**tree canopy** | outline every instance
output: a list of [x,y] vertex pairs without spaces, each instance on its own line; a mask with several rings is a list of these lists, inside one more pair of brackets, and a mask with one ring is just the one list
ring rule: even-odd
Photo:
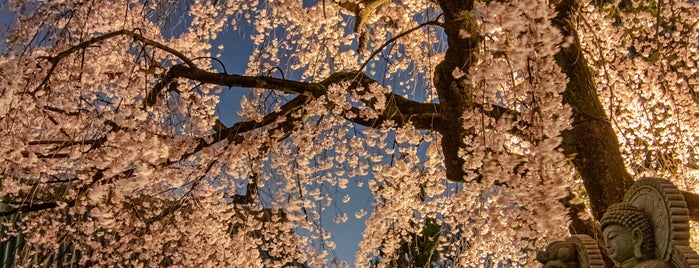
[[[609,205],[619,202],[636,177],[651,176],[669,178],[682,190],[693,221],[699,219],[699,153],[694,145],[699,137],[697,7],[687,1],[525,0],[507,1],[439,0],[211,0],[166,0],[60,1],[8,0],[0,5],[15,15],[6,30],[0,65],[0,216],[19,220],[5,221],[2,238],[20,235],[25,243],[13,261],[18,264],[52,260],[68,247],[74,261],[85,266],[127,266],[240,267],[321,266],[339,263],[329,255],[337,242],[319,219],[325,209],[335,209],[350,198],[349,183],[371,190],[373,210],[348,212],[367,221],[355,266],[422,266],[533,265],[536,249],[574,233],[598,234],[597,222]],[[255,47],[247,62],[222,62],[218,54],[224,49],[236,49],[236,44],[211,45],[222,36],[234,34],[253,41]],[[221,91],[236,91],[245,96],[231,107],[217,107]],[[237,113],[238,122],[223,123],[218,116],[224,113]],[[246,65],[245,73],[230,74],[225,67]],[[341,212],[335,221],[346,221],[347,215]]]

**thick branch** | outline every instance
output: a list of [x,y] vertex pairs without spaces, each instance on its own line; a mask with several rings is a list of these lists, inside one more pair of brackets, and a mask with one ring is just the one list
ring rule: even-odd
[[[439,130],[444,128],[448,125],[448,121],[442,116],[442,110],[440,105],[435,103],[422,103],[410,100],[406,98],[391,92],[383,96],[387,100],[386,107],[380,116],[374,119],[368,119],[357,117],[345,117],[351,121],[369,127],[375,127],[380,125],[386,120],[391,120],[400,125],[406,122],[411,122],[413,126],[419,129]],[[361,72],[336,72],[321,82],[325,87],[346,81],[352,82],[348,87],[357,89],[358,94],[365,94],[370,85],[378,82]],[[372,108],[375,103],[375,99],[363,101]],[[350,112],[358,115],[359,109],[353,107]]]
[[243,133],[256,129],[262,126],[266,126],[276,121],[283,116],[287,116],[300,109],[310,102],[310,98],[305,96],[298,96],[281,106],[278,111],[270,113],[264,116],[261,121],[247,121],[239,122],[235,124],[231,127],[223,129],[216,134],[226,137]]
[[388,120],[390,120],[401,125],[405,122],[410,122],[416,129],[429,129],[438,131],[447,127],[447,121],[440,113],[418,114],[405,118],[398,113],[395,113],[389,116],[383,114],[378,116],[377,118],[364,118],[357,116],[355,116],[361,112],[358,108],[352,107],[349,111],[354,115],[344,117],[351,122],[372,128],[378,127]]
[[179,157],[179,159],[174,161],[169,161],[168,164],[176,163],[193,155],[205,148],[222,141],[225,140],[233,144],[240,144],[244,139],[242,134],[271,124],[275,122],[281,117],[287,117],[283,124],[271,130],[286,128],[288,129],[290,124],[293,124],[294,120],[291,114],[301,108],[310,101],[310,98],[302,95],[295,98],[280,107],[279,111],[265,115],[261,121],[245,121],[239,122],[230,127],[220,127],[214,131],[217,131],[205,138],[198,138],[199,143],[196,147]]
[[[633,183],[633,179],[626,169],[623,159],[619,150],[619,144],[617,138],[598,97],[593,74],[583,54],[579,41],[576,39],[569,47],[562,47],[555,57],[558,64],[568,77],[569,81],[563,94],[563,101],[573,107],[573,124],[572,129],[563,133],[564,140],[562,146],[566,155],[574,155],[573,163],[581,176],[590,199],[592,213],[599,220],[610,204],[621,202],[625,192]],[[559,29],[563,35],[577,37],[577,33],[570,21],[572,14],[577,8],[577,2],[573,0],[564,0],[557,7],[558,14],[551,22]]]
[[[191,59],[180,52],[165,45],[142,36],[138,31],[120,30],[96,37],[72,47],[52,57],[45,57],[53,64],[42,83],[45,84],[60,61],[69,55],[108,39],[120,36],[130,36],[136,40],[167,52],[181,59],[186,64],[172,66],[165,75],[144,98],[144,105],[149,106],[154,105],[158,95],[177,78],[183,78],[205,83],[231,87],[262,88],[277,90],[290,94],[303,95],[313,100],[325,94],[329,85],[346,81],[353,81],[367,88],[368,84],[377,82],[360,72],[343,72],[337,73],[318,83],[294,81],[265,76],[253,77],[210,72],[198,68]],[[436,125],[442,125],[439,104],[415,102],[393,93],[389,93],[384,97],[391,102],[384,117],[402,124],[403,122],[412,121],[418,127],[431,129]],[[272,113],[262,122],[241,122],[230,128],[224,129],[215,134],[220,136],[213,140],[220,141],[222,136],[231,139],[236,137],[241,138],[237,134],[266,125],[276,120],[282,114]],[[436,22],[427,22],[400,35],[405,35],[426,25],[436,24]],[[297,106],[294,102],[286,106]],[[355,123],[363,123],[360,119]],[[374,125],[366,125],[370,127]]]
[[[304,95],[313,98],[317,98],[325,94],[329,85],[347,81],[352,82],[355,87],[360,85],[366,89],[370,84],[378,82],[370,78],[363,73],[355,72],[340,72],[333,74],[319,83],[307,82],[302,82],[277,78],[266,76],[243,76],[239,75],[210,72],[196,68],[192,68],[180,65],[172,67],[166,76],[173,78],[184,78],[210,84],[232,87],[255,88],[262,88],[282,91],[289,94]],[[416,115],[420,113],[438,113],[440,108],[438,104],[417,102],[393,93],[388,93],[385,98],[396,101],[402,107],[401,112],[409,116]]]
[[167,74],[168,78],[184,78],[197,81],[204,83],[232,87],[255,88],[261,88],[277,90],[291,94],[304,95],[317,98],[326,92],[325,87],[318,83],[301,82],[265,76],[245,76],[229,74],[209,72],[198,68],[194,68],[181,65],[177,65],[170,68]]
[[[171,81],[176,78],[184,78],[205,83],[231,87],[258,88],[277,90],[290,94],[302,95],[309,98],[305,100],[314,99],[326,94],[328,85],[344,82],[351,82],[350,87],[362,87],[366,89],[373,83],[378,83],[361,72],[338,72],[318,83],[294,81],[266,76],[245,76],[211,72],[180,65],[172,67],[165,77]],[[411,120],[417,128],[432,129],[436,125],[444,124],[439,116],[441,109],[439,104],[417,102],[393,93],[388,93],[385,97],[389,102],[385,111],[390,114],[384,114],[384,119],[392,119],[400,124]],[[251,130],[250,126],[259,127],[266,124],[250,122],[243,122],[237,127],[240,129],[230,132],[239,133]],[[352,121],[370,127],[376,126],[372,122],[361,119],[347,118]],[[161,91],[165,85],[161,84],[161,88],[156,87],[149,95],[155,96]],[[270,119],[277,118],[273,114]]]
[[90,145],[91,147],[100,146],[107,140],[106,136],[97,139],[79,140],[75,141],[67,140],[44,140],[30,141],[26,143],[29,145],[57,145],[59,146],[53,150],[77,145],[84,146]]

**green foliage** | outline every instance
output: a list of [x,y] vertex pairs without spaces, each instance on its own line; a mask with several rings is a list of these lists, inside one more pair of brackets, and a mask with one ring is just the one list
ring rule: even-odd
[[[403,242],[397,252],[398,257],[391,265],[397,267],[423,267],[427,268],[442,267],[448,266],[440,260],[440,253],[438,247],[439,238],[441,233],[442,227],[435,218],[426,218],[423,229],[419,234],[413,233],[409,235],[412,238]],[[371,260],[371,267],[377,267],[383,260],[379,258]],[[381,249],[381,257],[385,256],[386,252]]]
[[410,242],[405,242],[404,246],[408,248],[407,253],[408,253],[407,257],[411,259],[412,263],[411,267],[435,267],[434,263],[439,260],[439,253],[437,246],[441,229],[441,224],[440,226],[434,218],[426,218],[425,225],[420,235],[415,235],[413,240]]

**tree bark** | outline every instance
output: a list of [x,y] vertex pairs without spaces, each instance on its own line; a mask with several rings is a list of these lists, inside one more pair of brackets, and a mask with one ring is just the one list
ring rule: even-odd
[[[584,56],[575,30],[570,21],[571,15],[577,8],[578,0],[562,0],[557,7],[558,14],[551,22],[560,30],[563,35],[576,37],[574,42],[568,47],[562,48],[556,56],[556,61],[568,77],[569,81],[563,94],[564,102],[573,108],[573,124],[571,130],[563,132],[563,145],[564,153],[573,157],[573,162],[579,175],[582,177],[585,188],[590,198],[590,202],[593,215],[596,219],[600,219],[609,206],[622,201],[625,193],[633,183],[634,179],[629,173],[619,150],[620,146],[616,135],[599,99],[593,77],[593,73]],[[682,191],[688,206],[691,220],[699,220],[699,194]]]
[[[479,38],[477,34],[477,25],[474,10],[474,4],[472,0],[458,1],[441,0],[439,3],[444,13],[444,29],[448,39],[448,47],[443,61],[439,63],[434,72],[434,83],[436,87],[443,116],[447,122],[454,122],[453,124],[446,126],[441,130],[442,138],[441,144],[445,160],[446,176],[449,180],[459,182],[464,180],[464,173],[463,169],[464,161],[459,155],[459,150],[466,147],[463,139],[466,135],[467,131],[460,122],[464,111],[474,106],[471,93],[472,88],[454,77],[452,73],[458,68],[467,74],[478,50]],[[471,35],[465,39],[460,35],[461,30]]]
[[585,188],[590,198],[591,209],[595,218],[600,219],[609,205],[622,201],[625,192],[633,183],[633,179],[626,169],[623,159],[619,150],[619,144],[615,133],[599,99],[593,78],[593,74],[582,52],[580,43],[577,39],[577,34],[569,20],[578,4],[576,0],[563,0],[557,7],[558,14],[552,22],[560,30],[563,35],[576,37],[570,46],[561,49],[556,55],[556,61],[568,77],[569,81],[563,94],[563,101],[572,107],[573,113],[573,124],[570,130],[563,133],[563,145],[564,153],[574,157],[573,162],[579,175],[582,177]]

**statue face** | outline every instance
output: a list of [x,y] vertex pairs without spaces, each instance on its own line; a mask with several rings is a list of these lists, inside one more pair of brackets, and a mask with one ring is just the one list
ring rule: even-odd
[[627,260],[634,258],[634,239],[632,231],[620,225],[613,224],[606,227],[603,231],[603,235],[605,242],[606,248],[609,255],[614,261],[618,263],[622,263]]

